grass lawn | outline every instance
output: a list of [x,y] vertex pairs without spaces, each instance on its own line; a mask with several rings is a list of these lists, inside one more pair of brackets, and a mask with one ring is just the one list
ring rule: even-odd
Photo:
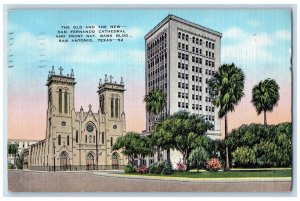
[[292,175],[292,169],[283,169],[273,170],[275,169],[270,170],[266,169],[267,170],[258,169],[260,170],[255,170],[251,169],[251,170],[244,169],[242,170],[233,170],[224,172],[224,171],[213,172],[203,171],[198,173],[196,172],[175,172],[174,174],[170,175],[164,175],[148,173],[147,174],[129,173],[131,174],[124,173],[127,175],[133,175],[158,176],[175,177],[196,178],[235,178],[256,177],[291,177]]

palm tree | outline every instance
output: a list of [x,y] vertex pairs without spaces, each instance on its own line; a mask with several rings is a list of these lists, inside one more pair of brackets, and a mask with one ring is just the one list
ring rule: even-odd
[[[156,118],[158,114],[162,111],[165,105],[166,99],[165,95],[161,89],[155,88],[149,92],[149,94],[144,97],[144,101],[146,104],[146,109],[149,113],[149,115],[152,114],[156,117],[154,118]],[[159,147],[158,150],[158,161],[160,161],[160,160]],[[169,154],[168,152],[167,154]]]
[[279,86],[274,79],[272,79],[268,78],[267,80],[261,81],[256,85],[253,87],[252,92],[252,99],[251,101],[255,107],[258,114],[259,115],[263,110],[264,114],[264,123],[265,127],[267,125],[266,112],[268,111],[272,111],[274,106],[278,103],[280,97],[279,92]]
[[[219,107],[218,118],[225,118],[225,140],[228,135],[228,129],[227,116],[228,112],[234,111],[234,108],[239,102],[244,95],[244,83],[245,77],[243,72],[240,68],[236,67],[234,63],[230,64],[224,64],[218,68],[218,72],[215,73],[209,81],[210,93],[212,97],[212,101],[215,106]],[[224,170],[229,170],[229,156],[228,145],[225,148],[226,155],[225,168]]]

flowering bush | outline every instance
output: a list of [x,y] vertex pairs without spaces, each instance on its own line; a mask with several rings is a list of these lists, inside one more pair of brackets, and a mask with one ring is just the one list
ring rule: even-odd
[[176,164],[176,170],[182,172],[182,171],[186,171],[187,169],[186,165],[182,163],[181,164],[180,162]]
[[221,169],[221,164],[218,159],[214,158],[212,158],[208,161],[207,166],[207,170],[216,172]]
[[144,174],[148,172],[148,168],[142,165],[140,165],[136,170],[137,173]]

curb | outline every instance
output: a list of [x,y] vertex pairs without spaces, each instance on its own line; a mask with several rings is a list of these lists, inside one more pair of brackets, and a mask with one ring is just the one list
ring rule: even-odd
[[160,176],[145,176],[129,175],[125,175],[117,174],[110,172],[93,172],[94,175],[106,176],[107,177],[125,178],[130,179],[151,180],[170,181],[187,182],[208,183],[222,183],[226,182],[229,183],[250,182],[291,182],[293,178],[289,177],[255,177],[235,178],[185,178],[174,177]]

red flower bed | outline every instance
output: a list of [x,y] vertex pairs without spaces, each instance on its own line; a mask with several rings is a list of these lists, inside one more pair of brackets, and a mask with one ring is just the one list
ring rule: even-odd
[[221,165],[221,164],[218,159],[214,158],[211,158],[208,162],[207,166],[207,170],[216,172],[216,171],[220,170],[222,166]]
[[179,171],[186,171],[187,169],[186,165],[182,163],[177,163],[176,166],[176,170]]
[[140,166],[136,169],[136,171],[137,173],[144,174],[148,172],[148,168],[142,165]]

